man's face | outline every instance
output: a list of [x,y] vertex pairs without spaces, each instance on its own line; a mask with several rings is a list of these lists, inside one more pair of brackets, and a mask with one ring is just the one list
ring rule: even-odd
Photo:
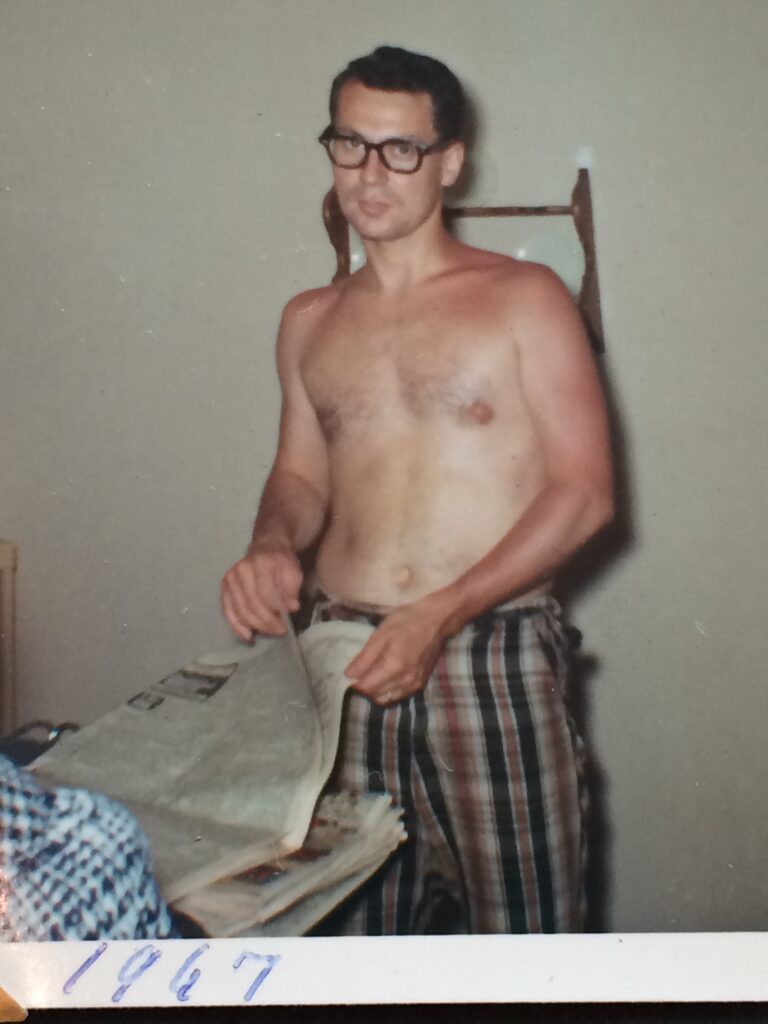
[[[365,164],[356,169],[334,168],[334,182],[342,211],[361,237],[367,240],[393,240],[409,236],[441,205],[443,188],[453,183],[458,176],[463,158],[463,146],[457,142],[444,150],[426,156],[419,170],[409,175],[387,170],[376,151],[371,151]],[[336,132],[358,135],[367,141],[375,143],[394,138],[409,140],[425,146],[436,143],[431,97],[426,93],[389,92],[370,88],[354,80],[345,83],[340,92],[334,125]]]

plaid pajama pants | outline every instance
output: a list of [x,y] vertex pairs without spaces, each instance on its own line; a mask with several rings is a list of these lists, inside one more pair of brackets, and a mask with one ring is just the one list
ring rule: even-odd
[[[556,600],[545,596],[523,607],[500,608],[481,616],[448,641],[424,690],[386,709],[350,691],[333,784],[352,791],[387,791],[403,809],[408,838],[382,870],[330,919],[330,934],[526,933],[579,931],[583,920],[584,812],[587,801],[582,779],[583,748],[566,707],[567,645]],[[378,624],[382,616],[368,615],[320,595],[312,611],[312,622],[342,619]]]

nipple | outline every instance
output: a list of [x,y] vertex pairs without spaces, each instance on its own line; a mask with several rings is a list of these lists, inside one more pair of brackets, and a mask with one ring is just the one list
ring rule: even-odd
[[492,407],[487,403],[480,400],[476,400],[469,405],[466,409],[468,416],[480,425],[484,425],[490,422],[494,417],[494,412]]

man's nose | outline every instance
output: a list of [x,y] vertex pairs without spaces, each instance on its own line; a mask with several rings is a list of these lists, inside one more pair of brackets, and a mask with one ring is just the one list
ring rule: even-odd
[[369,184],[380,182],[387,176],[387,169],[383,163],[377,150],[368,150],[367,158],[361,168],[361,179],[364,183]]

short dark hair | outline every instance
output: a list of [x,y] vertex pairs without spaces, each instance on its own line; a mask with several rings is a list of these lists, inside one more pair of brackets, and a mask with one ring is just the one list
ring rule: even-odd
[[353,60],[335,78],[332,84],[329,103],[331,122],[335,120],[341,88],[349,81],[357,81],[370,88],[396,92],[427,93],[431,97],[433,112],[433,124],[440,141],[450,142],[463,139],[465,130],[466,102],[464,91],[456,75],[442,62],[434,58],[393,46],[379,46],[370,54]]

